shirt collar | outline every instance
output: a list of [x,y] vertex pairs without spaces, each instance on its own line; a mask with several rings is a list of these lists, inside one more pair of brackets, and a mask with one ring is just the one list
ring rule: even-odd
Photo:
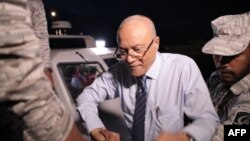
[[249,85],[250,81],[250,73],[247,75],[239,81],[231,86],[230,89],[235,95],[238,95],[242,93],[248,93],[250,90],[250,83]]
[[161,64],[160,54],[161,53],[157,52],[156,57],[153,63],[149,69],[146,73],[147,76],[153,79],[157,79],[159,72]]

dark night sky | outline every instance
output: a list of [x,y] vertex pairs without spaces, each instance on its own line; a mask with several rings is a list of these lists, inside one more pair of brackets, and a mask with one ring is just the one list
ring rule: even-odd
[[235,14],[245,12],[250,10],[250,0],[172,0],[174,1],[166,0],[87,0],[44,0],[45,8],[48,15],[50,10],[56,10],[59,15],[55,18],[58,20],[67,20],[71,21],[73,27],[72,32],[77,35],[81,32],[94,36],[96,38],[102,38],[106,40],[108,46],[116,46],[115,35],[116,37],[116,31],[121,21],[129,15],[136,14],[142,14],[150,17],[155,23],[157,32],[161,39],[161,45],[166,45],[170,42],[175,42],[189,40],[207,40],[211,38],[212,32],[210,25],[210,21],[222,15],[229,14]]
[[116,38],[116,31],[121,21],[127,16],[135,14],[140,14],[148,16],[154,21],[158,35],[161,37],[159,51],[164,52],[180,53],[192,57],[198,64],[205,79],[209,76],[211,72],[215,69],[213,63],[211,56],[205,55],[201,53],[201,48],[212,36],[212,30],[210,24],[212,20],[220,16],[230,14],[237,14],[249,11],[250,9],[250,0],[171,0],[173,1],[167,0],[44,0],[45,7],[48,18],[50,24],[49,12],[52,10],[56,10],[58,14],[55,20],[67,20],[71,21],[73,27],[72,32],[74,34],[80,34],[80,31],[87,35],[91,35],[97,39],[102,39],[106,40],[106,45],[109,47],[117,47]]

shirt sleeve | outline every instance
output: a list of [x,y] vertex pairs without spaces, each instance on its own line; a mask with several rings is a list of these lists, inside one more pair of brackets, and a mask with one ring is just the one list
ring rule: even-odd
[[48,32],[46,15],[44,7],[42,0],[29,0],[28,3],[29,8],[31,13],[32,28],[33,28],[35,34],[40,41],[39,40],[40,50],[39,48],[40,55],[44,61],[44,65],[46,69],[47,68],[51,67],[50,56],[49,38]]
[[78,96],[77,100],[78,108],[77,108],[86,124],[86,127],[89,133],[94,129],[96,128],[100,128],[104,127],[104,125],[98,115],[98,110],[97,106],[102,102],[105,100],[115,98],[115,87],[111,73],[107,72],[105,72],[99,77],[89,86],[84,89],[82,93]]
[[210,141],[218,125],[219,121],[219,119],[217,115],[211,100],[209,92],[206,84],[198,67],[195,62],[192,60],[188,63],[187,63],[183,70],[185,73],[183,81],[185,80],[184,84],[185,96],[184,109],[185,113],[192,121],[192,123],[188,125],[184,128],[184,131],[191,135],[195,140]]

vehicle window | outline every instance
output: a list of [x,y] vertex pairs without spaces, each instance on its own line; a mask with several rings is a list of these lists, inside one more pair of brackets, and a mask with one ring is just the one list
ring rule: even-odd
[[52,49],[58,49],[73,48],[86,48],[86,44],[84,40],[85,39],[78,38],[80,39],[68,38],[50,38],[49,41],[51,50]]
[[115,58],[108,58],[103,60],[105,61],[105,62],[109,67],[113,65],[114,64],[120,62]]
[[102,73],[104,72],[104,70],[102,66],[97,62],[81,62],[77,63],[73,62],[75,63],[61,63],[57,66],[60,73],[62,79],[63,79],[65,86],[68,90],[74,102],[77,97],[82,91],[85,87],[91,84],[94,80],[96,78]]

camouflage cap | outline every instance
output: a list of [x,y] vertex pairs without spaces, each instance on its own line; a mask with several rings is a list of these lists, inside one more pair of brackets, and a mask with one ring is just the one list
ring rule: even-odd
[[202,49],[202,52],[208,54],[212,54],[224,56],[231,56],[236,55],[244,51],[248,46],[250,42],[250,12],[234,15],[228,15],[222,16],[212,21],[211,23],[214,35],[214,36],[211,40],[206,43]]

